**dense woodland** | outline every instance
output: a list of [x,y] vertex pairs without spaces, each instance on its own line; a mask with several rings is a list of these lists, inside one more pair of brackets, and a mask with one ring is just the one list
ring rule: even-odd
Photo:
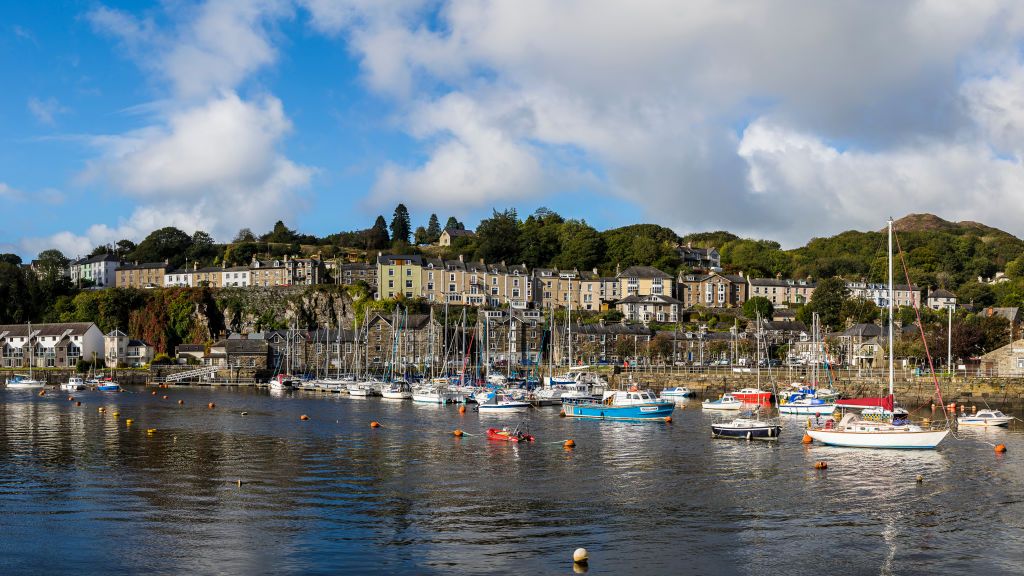
[[[530,267],[597,269],[604,274],[614,274],[617,266],[651,265],[670,273],[686,272],[676,248],[682,244],[719,249],[726,272],[741,272],[756,277],[814,278],[820,285],[810,305],[798,311],[798,319],[809,320],[811,310],[821,312],[825,324],[834,329],[855,322],[878,321],[879,311],[872,304],[849,299],[839,281],[827,281],[838,277],[883,282],[886,270],[885,231],[850,231],[826,238],[814,238],[802,247],[785,251],[773,240],[741,238],[726,231],[701,232],[681,237],[670,229],[650,223],[599,231],[582,220],[567,219],[543,207],[523,219],[512,209],[497,211],[477,224],[474,236],[456,238],[452,246],[444,249],[434,245],[444,228],[467,228],[453,216],[443,222],[433,213],[425,224],[414,229],[404,204],[397,206],[389,222],[379,215],[370,228],[318,237],[293,231],[281,221],[261,236],[242,228],[231,242],[219,243],[202,230],[190,235],[173,227],[157,229],[137,244],[129,240],[95,247],[90,254],[111,253],[126,261],[144,262],[167,261],[173,266],[247,265],[252,258],[304,254],[371,262],[378,251],[422,254],[447,258],[464,257],[494,262],[523,263]],[[911,215],[896,223],[897,236],[911,280],[919,286],[952,290],[964,304],[1014,306],[1024,305],[1024,242],[1006,232],[972,222],[951,223],[930,215]],[[170,312],[186,309],[186,303],[158,302],[135,291],[91,291],[72,285],[62,273],[70,259],[54,249],[39,254],[32,271],[14,254],[0,254],[0,323],[59,321],[95,321],[103,327],[133,325],[132,314],[152,305]],[[978,277],[988,278],[1003,271],[1009,280],[994,284],[978,282]],[[972,337],[970,347],[986,346],[997,337]],[[901,311],[901,319],[910,323],[912,311]],[[942,322],[926,313],[926,318],[937,326]],[[990,325],[975,331],[986,333],[995,329]],[[896,265],[902,281],[902,265]]]

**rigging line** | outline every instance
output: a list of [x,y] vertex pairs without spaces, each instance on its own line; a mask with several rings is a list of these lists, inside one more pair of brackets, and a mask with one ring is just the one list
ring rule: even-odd
[[[920,335],[922,340],[931,373],[937,396],[940,405],[944,406],[944,402],[942,397],[937,375],[934,369],[934,364],[925,335],[919,308],[919,303],[913,298],[911,298],[916,317]],[[909,273],[899,239],[898,235],[893,230],[893,236],[896,241],[896,243],[907,284],[908,291],[912,291],[912,284],[910,280]],[[944,409],[943,413],[948,427],[950,422],[948,415]],[[890,324],[895,320],[890,316],[889,320]],[[888,343],[890,347],[894,345],[893,341]],[[890,294],[891,299],[895,294]]]

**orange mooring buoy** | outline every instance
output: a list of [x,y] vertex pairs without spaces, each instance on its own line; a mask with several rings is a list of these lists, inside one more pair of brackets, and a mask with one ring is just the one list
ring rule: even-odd
[[184,403],[184,401],[179,399],[178,402],[179,405],[183,405]]
[[828,468],[828,466],[827,462],[823,461],[819,461],[814,464],[814,468],[816,469],[823,470]]
[[167,395],[163,395],[162,398],[163,400],[167,400],[168,398],[168,396]]
[[672,423],[672,421],[673,421],[671,416],[666,416],[665,418],[665,422],[668,423]]
[[559,413],[559,417],[566,417],[566,414],[564,410],[561,410]]
[[76,406],[80,406],[83,404],[79,401],[77,401],[76,404]]
[[809,435],[805,434],[802,439],[802,443],[805,444],[810,444],[813,442],[813,438]]
[[453,435],[456,437],[462,437],[464,433],[463,432],[462,430],[458,429],[457,429],[453,431]]
[[68,396],[68,401],[74,401],[74,397],[72,396]]
[[466,411],[466,409],[465,405],[460,405],[458,412],[463,415]]
[[208,408],[211,409],[215,408],[215,403],[211,402],[209,403],[208,404]]
[[377,428],[381,427],[381,424],[377,421],[373,421],[370,423],[370,427],[373,428]]
[[305,414],[303,414],[300,416],[300,420],[305,421],[309,420],[309,416]]
[[151,395],[155,395],[157,394],[157,390],[156,392],[155,390],[151,392]]
[[45,396],[45,390],[41,390],[38,395],[41,396]]
[[994,446],[994,449],[995,453],[1000,454],[1004,453],[1008,450],[1004,444],[999,444]]
[[575,442],[571,439],[567,439],[563,444],[564,448],[572,448],[575,446]]

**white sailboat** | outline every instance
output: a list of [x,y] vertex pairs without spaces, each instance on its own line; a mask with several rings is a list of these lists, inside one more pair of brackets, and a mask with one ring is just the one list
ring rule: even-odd
[[33,368],[35,356],[34,351],[34,346],[32,343],[32,333],[31,322],[27,322],[28,331],[25,344],[29,349],[29,371],[28,375],[20,374],[15,374],[5,380],[6,388],[11,389],[28,389],[41,388],[45,386],[44,382],[34,379],[33,374]]
[[[807,433],[810,437],[827,445],[847,447],[903,449],[933,449],[949,434],[949,429],[934,430],[907,422],[900,424],[861,419],[857,414],[847,414],[837,423],[828,418],[823,426],[808,428]],[[893,308],[894,304],[893,267],[893,222],[891,218],[888,223],[888,267],[889,355],[889,394],[891,399],[893,394],[895,381],[893,339]]]

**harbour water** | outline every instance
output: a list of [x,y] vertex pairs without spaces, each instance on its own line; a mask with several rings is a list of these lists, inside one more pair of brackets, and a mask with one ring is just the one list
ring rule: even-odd
[[[1020,574],[1024,563],[1024,430],[1018,421],[1008,430],[962,432],[933,451],[875,451],[802,445],[799,420],[789,420],[777,444],[710,439],[711,414],[701,412],[698,401],[675,413],[672,424],[601,422],[558,418],[558,408],[534,409],[528,417],[537,443],[521,445],[488,441],[481,435],[487,427],[518,423],[519,415],[459,414],[457,408],[302,392],[273,395],[256,389],[152,388],[131,387],[123,393],[75,392],[79,407],[64,394],[0,391],[0,573],[273,574],[403,573],[430,574],[572,574],[571,551],[582,546],[590,550],[590,574],[916,574],[931,573]],[[1003,456],[992,452],[995,442],[1008,446]],[[577,446],[567,451],[560,442],[571,437]],[[813,469],[816,461],[828,461],[828,470]]]

